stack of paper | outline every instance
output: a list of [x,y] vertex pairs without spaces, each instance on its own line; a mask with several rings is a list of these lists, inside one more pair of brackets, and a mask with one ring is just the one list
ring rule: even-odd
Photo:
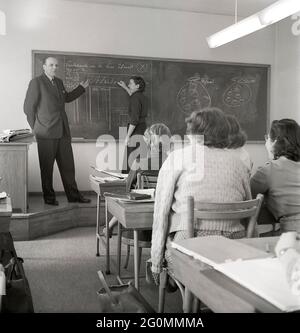
[[15,141],[28,137],[33,136],[33,135],[30,129],[20,129],[16,130],[6,129],[8,130],[4,130],[2,134],[0,134],[0,142],[6,142]]
[[5,192],[1,192],[0,195],[0,199],[3,199],[7,197],[7,193]]

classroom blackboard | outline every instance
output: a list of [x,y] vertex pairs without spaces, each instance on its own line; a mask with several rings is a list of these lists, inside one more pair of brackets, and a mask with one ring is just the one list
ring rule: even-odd
[[185,118],[192,112],[208,106],[218,107],[225,112],[236,116],[248,136],[248,141],[261,141],[267,131],[267,127],[269,111],[269,81],[270,65],[226,63],[169,59],[161,59],[107,55],[46,51],[33,51],[32,55],[33,63],[33,76],[41,75],[43,59],[51,55],[56,57],[59,62],[58,76],[63,80],[67,91],[75,88],[81,80],[89,79],[90,84],[85,94],[75,101],[65,105],[73,137],[88,139],[97,139],[100,135],[109,134],[118,140],[119,136],[119,127],[127,126],[128,120],[127,112],[128,100],[127,93],[116,84],[120,79],[127,83],[131,75],[142,76],[146,83],[145,93],[149,102],[148,124],[163,122],[170,128],[173,134],[185,135]]

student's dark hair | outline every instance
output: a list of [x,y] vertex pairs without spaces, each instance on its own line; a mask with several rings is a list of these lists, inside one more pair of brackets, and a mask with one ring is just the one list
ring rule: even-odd
[[274,120],[271,125],[271,128],[269,134],[271,141],[275,141],[273,148],[274,159],[278,159],[279,157],[284,156],[289,159],[296,162],[300,161],[300,128],[298,124],[295,120],[291,119],[282,119],[280,120]]
[[142,77],[138,76],[133,76],[129,78],[131,79],[135,82],[136,86],[138,83],[139,87],[138,91],[143,92],[144,92],[146,84],[145,83],[144,79]]
[[187,134],[198,135],[204,135],[204,145],[209,147],[222,148],[226,148],[228,145],[229,125],[226,119],[226,115],[219,108],[213,107],[205,108],[199,111],[195,111],[186,119],[187,129]]
[[238,121],[235,116],[231,115],[227,115],[226,117],[229,124],[229,135],[228,142],[229,140],[228,147],[226,148],[233,149],[234,149],[242,147],[246,143],[247,137],[246,133],[242,130],[240,125]]

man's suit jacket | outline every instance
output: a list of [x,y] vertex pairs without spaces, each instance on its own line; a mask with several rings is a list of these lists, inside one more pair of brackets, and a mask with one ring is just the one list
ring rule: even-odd
[[34,133],[37,138],[57,139],[63,137],[63,130],[65,127],[66,134],[70,137],[70,131],[67,116],[65,110],[65,104],[73,101],[85,92],[85,89],[80,85],[70,92],[67,92],[64,87],[62,80],[55,77],[55,85],[52,84],[48,77],[44,74],[43,74],[30,81],[24,104],[24,111],[27,117],[28,122]]

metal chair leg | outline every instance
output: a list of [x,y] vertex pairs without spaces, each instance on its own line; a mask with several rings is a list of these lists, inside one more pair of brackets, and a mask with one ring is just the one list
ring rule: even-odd
[[127,245],[127,252],[125,262],[123,267],[125,268],[123,269],[127,269],[129,261],[130,255],[130,245]]
[[138,250],[138,275],[140,275],[141,262],[142,254],[142,247],[139,247]]
[[97,236],[97,240],[96,243],[97,241],[96,250],[96,256],[99,257],[100,256],[99,245],[99,239]]
[[162,313],[164,312],[165,296],[165,291],[167,280],[167,271],[168,270],[164,269],[163,270],[160,274],[159,294],[158,312],[158,313]]
[[[110,247],[109,234],[107,231],[106,236],[106,272],[105,272],[107,275],[110,274]],[[109,228],[108,222],[109,224],[108,218],[107,201],[107,199],[105,199],[105,213],[106,229],[108,232],[108,226]]]
[[185,294],[183,306],[183,312],[186,313],[190,313],[192,309],[192,305],[193,295],[186,287],[185,289]]
[[121,268],[121,247],[122,231],[122,226],[120,222],[118,220],[118,231],[117,248],[117,275],[120,276]]
[[99,194],[97,196],[97,206],[96,229],[96,243],[97,241],[96,248],[96,256],[99,257],[100,255],[99,246],[100,228],[100,204],[101,204],[100,200],[101,198]]
[[200,300],[194,296],[192,309],[192,313],[199,313],[200,309]]
[[139,255],[139,249],[138,245],[139,239],[139,234],[137,230],[135,228],[134,231],[134,273],[135,287],[139,292],[139,263],[138,259]]

